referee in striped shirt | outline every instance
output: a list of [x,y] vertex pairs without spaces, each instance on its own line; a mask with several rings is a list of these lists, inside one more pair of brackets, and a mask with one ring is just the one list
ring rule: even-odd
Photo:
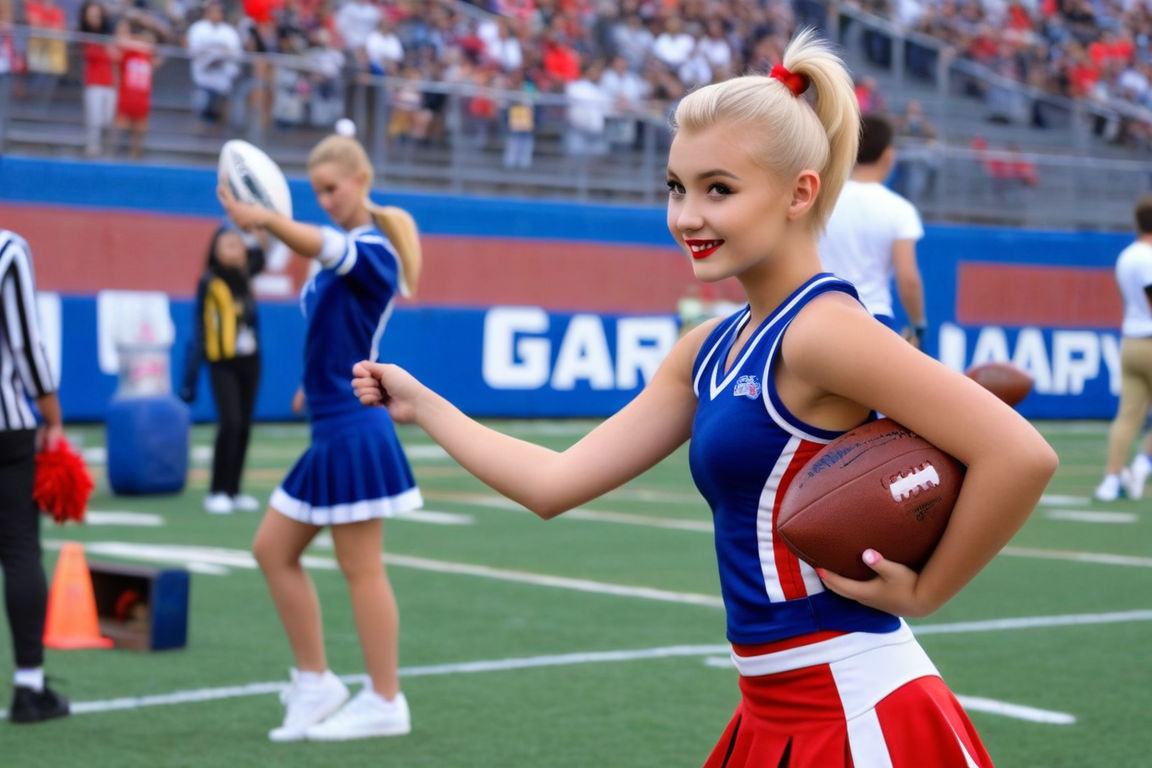
[[[54,447],[63,436],[62,417],[53,375],[48,363],[38,324],[32,258],[26,242],[16,233],[0,228],[0,567],[3,573],[5,605],[10,626],[16,665],[13,697],[8,716],[12,723],[32,723],[69,714],[69,703],[45,684],[43,665],[44,655],[43,636],[46,616],[47,584],[41,559],[40,513],[33,499],[36,451]],[[34,399],[44,424],[41,430],[28,399]]]

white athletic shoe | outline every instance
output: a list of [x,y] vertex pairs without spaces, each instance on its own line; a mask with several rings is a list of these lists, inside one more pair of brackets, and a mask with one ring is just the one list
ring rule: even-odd
[[1134,459],[1127,472],[1125,489],[1129,498],[1135,500],[1141,499],[1147,479],[1152,472],[1152,460],[1146,454],[1140,453]]
[[411,729],[409,708],[404,694],[400,693],[390,702],[366,686],[357,696],[352,699],[338,712],[323,722],[307,729],[305,739],[319,741],[340,741],[408,734]]
[[211,514],[230,514],[233,510],[233,501],[227,494],[221,493],[212,493],[207,496],[204,501],[204,507],[205,511]]
[[286,714],[281,726],[270,731],[269,739],[275,742],[297,741],[304,739],[306,730],[336,712],[347,699],[349,694],[347,687],[332,671],[326,670],[318,681],[303,682],[297,669],[290,669],[292,683],[280,694],[281,702],[286,705]]
[[1105,476],[1094,492],[1095,499],[1102,502],[1113,502],[1120,498],[1123,490],[1122,485],[1122,480],[1126,485],[1128,478],[1128,469],[1122,470],[1122,475],[1109,474]]
[[261,503],[256,497],[245,494],[239,494],[231,497],[232,504],[235,510],[245,512],[258,511],[261,507]]

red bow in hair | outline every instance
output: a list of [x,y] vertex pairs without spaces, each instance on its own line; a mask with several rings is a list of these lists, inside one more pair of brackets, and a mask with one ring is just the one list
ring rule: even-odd
[[87,501],[94,487],[93,481],[80,455],[71,449],[65,439],[61,437],[54,448],[37,453],[33,497],[36,503],[45,514],[50,514],[57,524],[63,524],[70,520],[83,523]]
[[793,73],[780,64],[775,64],[769,73],[769,77],[780,80],[797,98],[806,91],[810,84],[810,80],[806,75]]

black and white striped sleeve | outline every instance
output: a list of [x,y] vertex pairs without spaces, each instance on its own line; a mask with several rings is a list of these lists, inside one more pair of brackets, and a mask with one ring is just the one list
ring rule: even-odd
[[25,395],[36,398],[55,392],[55,381],[48,361],[39,327],[35,297],[35,284],[30,250],[22,238],[9,231],[0,229],[0,408],[3,412],[3,421],[9,428],[35,426],[35,422],[27,425]]

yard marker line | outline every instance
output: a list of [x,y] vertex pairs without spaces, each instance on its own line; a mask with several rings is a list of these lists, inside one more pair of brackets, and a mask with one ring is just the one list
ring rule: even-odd
[[584,664],[684,657],[708,656],[732,651],[729,645],[687,645],[641,649],[575,653],[445,664],[410,667],[400,671],[401,676],[422,676],[455,674],[461,672],[472,673]]
[[[640,514],[578,508],[564,513],[563,519],[571,519],[624,524],[708,533],[713,533],[712,520],[687,518],[683,519],[656,517]],[[502,496],[473,493],[445,492],[431,492],[424,495],[431,500],[528,513],[523,506]],[[1052,510],[1045,512],[1045,516],[1053,519],[1099,523],[1134,523],[1139,519],[1135,513],[1089,511],[1085,510]],[[1039,505],[1060,507],[1086,504],[1088,499],[1063,496],[1059,497],[1044,497]]]
[[957,694],[957,698],[963,707],[968,710],[986,712],[1031,722],[1064,725],[1070,725],[1076,723],[1076,717],[1070,714],[1057,711],[1047,710],[980,697],[975,697]]
[[574,519],[597,521],[637,525],[643,525],[651,527],[700,532],[710,534],[714,531],[713,523],[709,520],[662,518],[657,518],[644,515],[606,511],[582,509],[576,509],[568,512],[564,516]]
[[450,461],[451,457],[444,449],[437,444],[413,444],[404,446],[404,451],[409,460],[418,461],[422,460],[433,461]]
[[1090,498],[1083,496],[1078,496],[1051,494],[1044,494],[1039,501],[1039,506],[1080,506],[1090,503]]
[[397,514],[391,519],[398,520],[404,520],[439,525],[470,525],[475,523],[475,518],[471,515],[436,511],[425,509],[418,509]]
[[[382,557],[387,565],[442,573],[459,574],[512,582],[591,593],[722,608],[722,599],[716,596],[697,593],[680,592],[543,574],[396,554],[387,554]],[[89,542],[84,545],[88,553],[148,561],[184,564],[191,570],[203,573],[223,574],[222,568],[256,569],[255,561],[247,550],[171,545],[150,545],[122,542]],[[1079,560],[1104,562],[1108,564],[1152,567],[1152,558],[1141,558],[1068,552],[1020,550],[1010,552],[1006,548],[1005,553],[1041,557],[1055,557]],[[302,561],[309,568],[335,570],[338,566],[333,558],[306,554]],[[62,541],[48,538],[42,543],[46,549],[59,549]],[[1119,620],[1145,620],[1141,618]]]
[[[731,651],[728,645],[686,645],[643,649],[575,653],[407,667],[398,671],[401,678],[465,674],[575,665],[686,657],[703,657],[711,666],[720,666],[720,660],[712,657]],[[74,715],[138,709],[148,707],[202,702],[276,693],[284,689],[287,684],[283,682],[263,682],[237,686],[186,690],[163,694],[118,698],[100,701],[74,702],[71,708]],[[1075,722],[1074,716],[980,697],[957,696],[965,707],[1033,722],[1068,724]],[[366,679],[364,675],[348,675],[341,678],[348,683],[363,683]],[[0,710],[0,719],[7,718],[7,712]]]
[[102,511],[96,510],[88,510],[85,514],[84,523],[91,525],[112,525],[154,527],[161,527],[165,524],[165,520],[161,515],[119,510]]
[[1044,516],[1051,519],[1078,522],[1105,524],[1129,524],[1137,522],[1139,518],[1135,513],[1115,512],[1103,512],[1084,510],[1050,510],[1045,512]]
[[948,634],[975,632],[983,632],[1046,627],[1092,625],[1147,621],[1152,621],[1152,610],[1133,610],[1133,611],[1090,614],[1080,614],[1011,618],[978,621],[920,625],[910,627],[915,635]]
[[[386,565],[443,573],[460,574],[513,582],[593,593],[711,607],[722,607],[722,600],[717,596],[633,586],[505,569],[387,553],[383,558]],[[147,545],[123,542],[89,542],[84,545],[87,552],[109,556],[118,556],[151,561],[184,563],[190,568],[230,567],[251,570],[257,566],[249,551],[175,545]],[[333,558],[307,554],[302,560],[306,567],[335,571],[338,566]],[[46,540],[43,547],[59,549],[60,540]]]
[[80,449],[80,454],[86,464],[90,466],[104,466],[107,462],[107,451],[102,445],[95,447],[85,447]]
[[[564,513],[562,519],[606,522],[709,533],[713,532],[712,520],[685,518],[687,519],[651,517],[646,515],[600,510],[577,508]],[[457,503],[526,513],[530,512],[521,505],[502,496],[468,493],[442,492],[425,493],[425,498],[442,502],[449,501]]]
[[1136,567],[1152,567],[1152,558],[1147,557],[1129,556],[1101,553],[1080,552],[1065,550],[1052,550],[1016,547],[1006,547],[1001,551],[1002,555],[1048,559],[1067,560],[1077,562]]
[[501,580],[587,592],[714,607],[722,607],[723,603],[720,597],[695,593],[667,591],[653,588],[628,586],[589,580],[545,575],[528,572],[493,568],[488,566],[454,563],[404,555],[389,555],[385,557],[386,564],[444,573],[463,574]]

